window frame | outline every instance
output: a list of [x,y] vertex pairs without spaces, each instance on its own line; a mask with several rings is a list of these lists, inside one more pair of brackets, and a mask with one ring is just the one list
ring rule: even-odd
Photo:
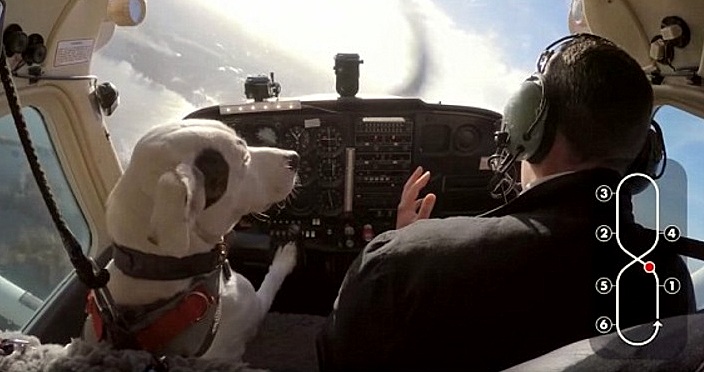
[[[704,213],[697,217],[692,216],[692,212],[697,210],[692,204],[689,197],[699,190],[704,190],[704,177],[699,184],[693,184],[692,178],[689,175],[693,167],[677,159],[677,153],[673,153],[671,144],[668,148],[668,134],[670,134],[670,141],[672,141],[673,126],[679,124],[676,122],[667,122],[663,120],[662,116],[658,116],[663,109],[672,110],[674,115],[684,115],[694,123],[698,122],[702,124],[700,129],[704,130],[704,117],[700,115],[694,110],[684,105],[669,101],[667,102],[661,102],[654,108],[652,118],[660,124],[662,130],[668,157],[673,160],[678,162],[683,168],[687,177],[687,217],[686,215],[687,227],[686,236],[697,240],[704,241],[704,231],[698,232],[692,231],[692,227],[696,225],[695,221],[700,220],[704,220]],[[697,296],[697,288],[704,288],[704,260],[688,257],[683,257],[690,272],[695,291],[695,297],[698,312],[704,311],[704,289],[699,290],[701,296]],[[700,157],[704,162],[704,153]],[[685,127],[680,129],[684,131],[688,131]],[[704,144],[704,138],[701,143]],[[680,133],[680,137],[684,136]],[[701,280],[697,280],[700,276]]]

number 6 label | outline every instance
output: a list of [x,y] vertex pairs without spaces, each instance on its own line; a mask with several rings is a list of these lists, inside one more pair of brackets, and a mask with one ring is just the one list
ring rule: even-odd
[[613,322],[611,320],[608,316],[601,316],[596,320],[595,325],[596,328],[599,333],[605,334],[609,332],[613,326]]

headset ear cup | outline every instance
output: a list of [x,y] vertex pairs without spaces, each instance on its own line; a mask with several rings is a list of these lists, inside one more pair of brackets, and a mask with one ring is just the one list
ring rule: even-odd
[[11,57],[16,54],[21,54],[27,48],[28,42],[28,37],[26,33],[22,31],[22,29],[19,25],[15,24],[10,24],[5,30],[3,34],[3,40],[2,45],[4,46],[5,52],[7,57]]
[[542,116],[540,125],[543,127],[542,132],[542,136],[538,145],[532,156],[526,159],[530,163],[534,164],[539,162],[543,160],[549,152],[552,147],[555,137],[557,129],[555,125],[549,125],[547,122],[548,107],[546,106]]
[[[641,173],[646,175],[654,179],[659,179],[664,172],[666,157],[665,146],[660,126],[654,121],[652,121],[645,143],[637,157],[630,165],[627,170],[626,174]],[[635,194],[642,192],[650,183],[646,180],[640,177],[633,180],[631,188],[632,193]]]
[[545,96],[542,75],[536,74],[525,80],[517,92],[513,94],[506,104],[502,121],[502,130],[508,134],[507,149],[519,160],[531,159],[541,147],[545,129],[545,119],[547,112],[547,101]]
[[46,58],[47,54],[47,49],[44,44],[44,40],[42,36],[35,33],[28,36],[28,43],[26,49],[22,53],[23,60],[29,65],[38,64],[43,63]]

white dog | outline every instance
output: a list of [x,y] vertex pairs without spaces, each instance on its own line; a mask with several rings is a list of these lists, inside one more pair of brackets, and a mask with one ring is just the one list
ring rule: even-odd
[[[130,163],[108,198],[106,217],[108,232],[114,243],[114,258],[108,267],[111,277],[108,287],[120,312],[134,333],[128,344],[158,353],[186,355],[202,355],[207,358],[225,358],[239,361],[244,353],[246,342],[255,335],[259,325],[268,311],[281,284],[296,264],[296,247],[291,242],[278,250],[260,289],[256,291],[246,278],[234,272],[228,280],[229,267],[220,250],[223,235],[230,231],[243,215],[267,210],[271,205],[285,199],[294,187],[299,157],[295,152],[271,148],[250,147],[230,128],[220,122],[208,120],[186,120],[152,129],[136,145]],[[97,320],[97,312],[89,311],[89,318],[84,329],[84,337],[89,340],[103,339],[108,326]],[[89,296],[89,309],[96,309]]]

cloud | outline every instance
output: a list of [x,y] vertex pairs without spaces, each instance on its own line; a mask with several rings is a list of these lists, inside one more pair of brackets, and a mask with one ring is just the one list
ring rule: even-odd
[[[137,139],[151,126],[179,118],[201,105],[212,104],[227,91],[239,92],[242,81],[227,81],[227,90],[207,84],[223,83],[223,77],[213,81],[214,76],[239,76],[253,67],[249,66],[254,61],[261,71],[270,71],[273,64],[284,91],[299,94],[334,93],[333,57],[337,52],[359,53],[365,62],[361,67],[360,94],[390,94],[412,79],[418,59],[418,44],[427,47],[427,76],[418,95],[427,101],[469,105],[500,111],[507,97],[529,73],[511,66],[499,42],[500,36],[489,31],[460,27],[431,0],[304,0],[296,1],[272,0],[265,3],[242,0],[205,0],[195,4],[187,1],[175,0],[167,5],[180,10],[166,16],[158,12],[164,4],[150,4],[151,13],[141,27],[130,29],[118,29],[112,41],[93,60],[93,73],[116,84],[121,93],[121,105],[108,123],[121,159],[127,159]],[[208,20],[204,29],[188,30],[180,26],[181,18],[195,16]],[[185,67],[189,71],[163,70],[169,65]],[[417,18],[411,23],[408,16]],[[421,26],[421,32],[412,27]]]
[[[511,92],[530,72],[512,68],[507,62],[507,55],[495,42],[498,36],[480,30],[462,29],[453,22],[451,17],[430,0],[340,0],[333,2],[321,0],[304,0],[293,2],[281,0],[263,3],[241,0],[210,0],[202,3],[223,12],[223,16],[239,24],[252,37],[260,39],[263,47],[291,55],[293,59],[315,67],[323,76],[332,75],[333,57],[338,52],[358,52],[365,62],[361,67],[360,92],[374,94],[388,93],[411,77],[415,61],[414,36],[407,15],[420,17],[425,30],[431,67],[426,86],[420,95],[427,100],[459,103],[500,110]],[[415,8],[409,13],[408,7]]]
[[508,97],[530,73],[512,66],[508,62],[508,53],[500,48],[497,40],[500,36],[490,32],[458,27],[450,17],[430,1],[418,1],[419,7],[425,19],[433,68],[428,86],[422,93],[423,98],[430,101],[440,101],[475,106],[500,111]]
[[109,81],[116,85],[120,93],[120,105],[113,115],[106,119],[113,143],[123,164],[127,162],[138,139],[151,127],[179,119],[196,108],[181,96],[159,84],[154,83],[139,73],[127,61],[116,62],[97,54],[93,58],[92,72],[98,76],[100,81]]
[[162,40],[156,40],[148,38],[145,38],[138,28],[120,28],[119,31],[126,40],[136,45],[149,48],[161,54],[165,57],[178,57],[179,53],[175,51],[166,43]]

